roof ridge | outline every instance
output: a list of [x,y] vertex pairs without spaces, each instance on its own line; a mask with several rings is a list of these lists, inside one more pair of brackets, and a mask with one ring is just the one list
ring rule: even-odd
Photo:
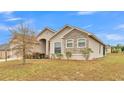
[[74,28],[72,26],[65,24],[67,25],[65,25],[56,32],[50,39],[51,39],[61,31],[63,31],[61,30],[68,26],[69,27]]
[[47,29],[52,32],[55,33],[57,32],[55,30],[51,28],[46,26],[47,27],[44,27],[41,31],[36,37],[37,37],[42,34],[45,30],[46,29]]

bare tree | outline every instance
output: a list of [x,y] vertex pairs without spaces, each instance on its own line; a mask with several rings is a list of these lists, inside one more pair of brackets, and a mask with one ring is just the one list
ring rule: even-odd
[[22,58],[23,64],[27,63],[26,62],[26,55],[30,54],[34,51],[32,51],[36,43],[35,33],[34,32],[28,25],[24,24],[21,24],[16,27],[11,27],[9,30],[11,31],[12,37],[11,43],[15,44],[14,45],[14,49],[16,49],[16,54],[19,54]]

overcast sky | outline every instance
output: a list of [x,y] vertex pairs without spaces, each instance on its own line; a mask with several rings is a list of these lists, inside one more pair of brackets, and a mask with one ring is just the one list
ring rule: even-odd
[[23,22],[29,24],[34,30],[35,28],[36,33],[38,33],[45,27],[49,27],[57,31],[65,25],[67,24],[85,29],[90,32],[93,33],[101,39],[104,43],[112,45],[118,44],[124,44],[124,12],[86,12],[80,11],[70,12],[72,11],[64,12],[39,12],[27,11],[23,12],[19,11],[21,12],[0,12],[0,44],[7,43],[10,37],[10,32],[8,31],[8,27],[15,26]]

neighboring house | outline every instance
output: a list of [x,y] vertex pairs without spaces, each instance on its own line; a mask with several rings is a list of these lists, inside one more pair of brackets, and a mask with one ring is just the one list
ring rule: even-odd
[[3,44],[1,45],[0,46],[0,59],[3,59],[7,57],[9,58],[10,57],[10,53],[9,44]]
[[112,50],[110,45],[107,45],[106,48],[106,53],[109,53],[107,54],[111,53]]
[[[60,53],[63,54],[63,59],[66,59],[65,53],[67,52],[71,52],[72,53],[72,57],[69,59],[78,60],[84,60],[84,57],[83,57],[81,52],[83,48],[91,48],[93,52],[94,53],[91,53],[89,58],[90,60],[98,58],[103,57],[106,55],[106,51],[105,44],[100,40],[93,34],[83,29],[72,26],[66,25],[64,27],[57,32],[49,28],[48,27],[43,29],[38,35],[36,38],[37,39],[37,43],[35,45],[32,50],[35,54],[36,52],[41,54],[45,56],[43,57],[50,58],[52,57],[52,54]],[[16,39],[10,41],[9,48],[8,49],[9,53],[8,53],[10,58],[17,58],[21,56],[19,55],[17,55],[16,52],[15,46],[16,46],[12,41],[13,41]],[[4,50],[0,50],[1,53],[3,53],[2,56],[4,59],[5,48]],[[1,58],[1,54],[0,56]]]
[[82,29],[75,27],[67,25],[65,26],[57,32],[56,32],[53,30],[49,28],[45,28],[37,37],[37,40],[40,42],[41,46],[41,50],[40,52],[49,57],[50,58],[51,58],[51,54],[54,54],[59,53],[63,54],[63,59],[66,59],[65,53],[69,51],[70,53],[71,51],[72,55],[71,59],[76,60],[84,60],[83,56],[82,55],[81,50],[84,48],[91,48],[93,51],[93,53],[91,53],[89,58],[90,60],[98,58],[105,56],[106,53],[105,44],[94,35],[89,32],[88,32],[83,29]]

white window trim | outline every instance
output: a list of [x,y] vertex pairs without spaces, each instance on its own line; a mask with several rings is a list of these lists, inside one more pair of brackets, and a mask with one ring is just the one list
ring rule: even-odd
[[[66,42],[66,48],[74,48],[74,39],[67,39]],[[72,47],[67,47],[67,40],[72,40]]]
[[53,42],[54,46],[53,47],[53,53],[55,53],[55,43],[61,43],[61,54],[62,52],[62,42],[56,41],[58,42]]
[[[77,48],[86,48],[86,38],[78,38],[77,41]],[[81,47],[79,47],[78,43],[79,39],[84,39],[85,41],[85,46]]]

